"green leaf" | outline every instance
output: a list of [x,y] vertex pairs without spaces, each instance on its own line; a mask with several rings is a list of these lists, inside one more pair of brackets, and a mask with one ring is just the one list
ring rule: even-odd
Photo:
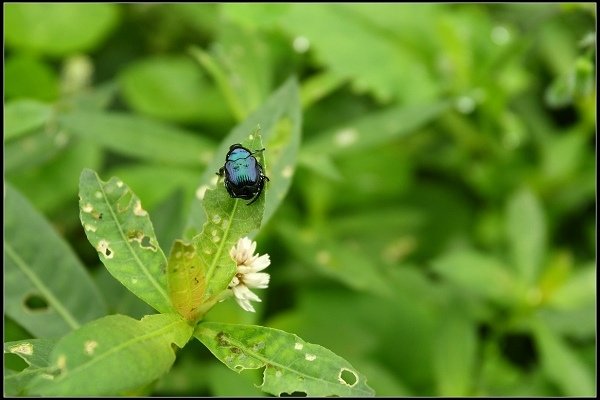
[[[356,10],[347,5],[317,4],[293,4],[279,21],[282,28],[298,37],[306,37],[319,62],[343,78],[351,78],[357,90],[372,92],[379,101],[387,102],[397,97],[406,103],[415,103],[434,98],[440,90],[429,69],[424,67],[425,61],[417,51],[370,22],[363,15],[370,9]],[[405,5],[396,5],[389,12],[400,18],[404,15],[412,15],[413,11]],[[376,62],[383,59],[386,62]]]
[[596,296],[596,264],[591,264],[579,270],[562,286],[555,292],[552,295],[548,302],[553,307],[564,310],[574,310],[579,308],[590,307],[595,304]]
[[92,140],[105,147],[122,154],[138,158],[175,165],[199,166],[205,164],[212,156],[213,144],[209,140],[173,126],[146,118],[123,113],[75,110],[70,113],[62,115],[59,120],[61,124],[73,134]]
[[42,128],[50,119],[53,113],[52,106],[35,100],[16,100],[6,104],[4,111],[4,140],[7,141],[26,134],[38,128]]
[[31,205],[26,199],[9,184],[5,185],[5,234],[4,245],[5,313],[37,337],[57,337],[77,328],[82,324],[106,314],[106,307],[97,289],[81,263],[68,245],[54,230],[51,226]]
[[278,229],[289,250],[305,263],[312,266],[320,272],[356,290],[367,291],[378,295],[389,296],[393,294],[393,290],[383,272],[371,258],[353,249],[349,246],[341,244],[333,239],[322,234],[318,234],[316,230],[307,230],[303,231],[296,228],[291,224],[280,222]]
[[542,206],[536,196],[530,191],[526,189],[522,189],[511,196],[507,203],[506,214],[506,232],[507,236],[513,263],[517,273],[520,279],[527,283],[532,283],[538,276],[541,265],[546,252],[546,222]]
[[265,367],[263,384],[259,387],[264,391],[279,397],[283,393],[303,392],[308,396],[374,396],[374,392],[366,383],[366,377],[354,369],[347,361],[325,348],[304,341],[295,335],[275,329],[260,326],[225,324],[204,322],[197,326],[194,336],[198,339],[222,362],[234,371],[239,372],[245,369],[255,369]]
[[122,181],[115,177],[104,183],[93,170],[84,169],[80,178],[80,218],[89,242],[98,251],[100,259],[112,275],[137,296],[160,312],[168,312],[172,310],[167,292],[166,275],[167,260],[157,241],[148,213],[142,208],[140,200]]
[[477,344],[477,334],[475,324],[462,313],[452,310],[448,310],[442,315],[437,335],[437,339],[433,362],[438,395],[445,397],[464,397],[472,394],[472,378],[475,372]]
[[26,339],[28,340],[23,340],[4,343],[4,354],[10,353],[15,354],[24,360],[29,366],[41,369],[49,366],[49,356],[57,341],[57,339]]
[[472,251],[455,251],[436,259],[433,263],[433,270],[460,290],[501,304],[508,305],[512,304],[520,298],[521,291],[507,267],[497,260],[489,256]]
[[44,163],[53,158],[65,148],[69,140],[68,136],[63,132],[51,127],[51,129],[39,129],[32,133],[22,137],[18,137],[5,144],[5,155],[4,164],[7,173],[11,173],[15,171],[21,171]]
[[114,4],[70,4],[62,3],[40,4],[9,4],[5,9],[5,23],[6,42],[9,47],[56,56],[61,56],[77,52],[83,52],[95,48],[110,32],[116,24],[118,19],[118,6]]
[[592,373],[586,367],[578,357],[572,348],[565,343],[562,339],[541,322],[537,321],[534,325],[534,334],[537,349],[540,355],[542,368],[544,372],[561,390],[563,395],[581,397],[594,396],[596,392]]
[[140,321],[121,315],[112,315],[96,320],[67,335],[56,344],[50,356],[51,373],[35,379],[31,385],[30,394],[46,396],[90,396],[117,395],[150,383],[168,371],[175,360],[175,353],[172,342],[182,349],[191,336],[194,329],[176,314],[148,315]]
[[197,47],[192,47],[190,51],[191,54],[212,77],[228,104],[230,110],[237,120],[242,120],[247,113],[247,111],[241,101],[233,86],[229,80],[226,72],[223,67],[212,55]]
[[49,355],[56,343],[56,339],[29,339],[4,343],[4,354],[14,354],[18,356],[26,362],[28,366],[20,372],[5,369],[4,380],[4,395],[17,396],[23,396],[26,388],[30,381],[40,374],[47,371],[49,364]]
[[199,307],[202,303],[204,297],[206,286],[206,264],[203,263],[194,245],[190,243],[186,243],[180,240],[175,240],[168,260],[167,275],[168,290],[172,305],[177,312],[189,321],[195,322],[198,318],[199,314]]
[[[248,205],[249,201],[237,198],[231,198],[220,178],[216,188],[207,190],[204,196],[203,205],[207,220],[200,234],[193,238],[193,243],[200,261],[202,271],[205,275],[206,289],[203,302],[213,299],[227,288],[236,271],[236,263],[229,254],[231,248],[243,237],[260,228],[265,208],[265,191],[270,190],[265,188],[259,197],[252,205]],[[256,130],[246,141],[242,141],[242,145],[251,150],[258,150],[263,148],[261,136]],[[255,156],[261,165],[266,166],[263,152],[259,152]]]
[[[272,76],[272,65],[271,48],[265,38],[261,37],[257,31],[240,25],[228,23],[225,19],[220,25],[217,42],[213,45],[211,55],[196,47],[191,50],[192,54],[213,78],[226,98],[232,111],[238,120],[242,120],[260,106],[271,90]],[[240,46],[241,41],[244,45]]]
[[21,171],[16,171],[9,176],[9,180],[40,210],[47,213],[56,211],[66,204],[76,205],[73,201],[78,191],[78,179],[80,171],[84,168],[98,168],[101,162],[101,149],[95,144],[76,139],[75,143],[71,143],[66,149],[49,162],[42,166],[38,166]]
[[229,120],[224,100],[221,94],[212,86],[193,60],[188,57],[178,56],[161,56],[142,60],[129,66],[120,77],[124,99],[135,111],[154,117],[171,121],[183,122],[206,121],[220,122]]
[[270,179],[265,188],[265,214],[263,218],[263,226],[268,221],[284,198],[290,186],[295,171],[298,148],[300,144],[301,126],[301,118],[298,89],[295,79],[290,79],[270,97],[262,107],[233,129],[218,147],[212,160],[208,165],[200,181],[191,209],[185,234],[189,238],[195,236],[201,229],[206,220],[206,216],[201,207],[201,202],[208,187],[212,186],[216,171],[223,166],[225,156],[231,145],[235,143],[240,143],[247,138],[249,133],[254,131],[258,124],[266,149],[264,154],[269,160],[269,165],[263,165],[266,169],[266,174]]
[[6,99],[21,98],[34,99],[44,101],[53,101],[58,97],[59,89],[58,78],[56,72],[46,63],[28,54],[18,54],[7,57],[4,70],[5,88],[5,93]]
[[418,130],[433,120],[449,108],[451,102],[439,102],[416,106],[405,106],[388,108],[382,111],[370,113],[345,123],[335,128],[319,133],[303,147],[302,154],[309,156],[316,153],[322,153],[330,155],[345,154],[358,151],[362,151],[390,141],[399,137],[403,137]]
[[330,71],[326,71],[311,77],[302,82],[301,93],[301,100],[302,108],[306,109],[316,103],[321,99],[337,89],[347,81],[338,75]]

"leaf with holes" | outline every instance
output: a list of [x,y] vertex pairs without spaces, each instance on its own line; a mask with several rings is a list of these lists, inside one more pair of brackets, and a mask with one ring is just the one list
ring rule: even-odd
[[269,220],[285,196],[290,186],[294,174],[301,133],[301,116],[300,103],[297,84],[295,79],[290,79],[268,99],[262,107],[233,129],[217,148],[216,155],[209,164],[201,179],[192,205],[185,235],[188,239],[194,236],[202,229],[207,217],[200,206],[207,189],[214,180],[215,174],[224,163],[224,157],[233,143],[242,143],[248,134],[260,126],[260,130],[266,150],[265,154],[269,159],[269,165],[264,166],[266,175],[270,180],[265,196],[265,214],[263,218],[263,225]]
[[62,338],[56,345],[50,355],[50,370],[47,374],[34,379],[29,390],[29,394],[47,396],[88,396],[117,395],[150,383],[167,372],[175,361],[175,353],[172,342],[182,349],[192,335],[192,327],[177,314],[159,314],[145,317],[140,321],[121,315],[111,315],[92,322]]
[[57,341],[56,339],[29,339],[4,343],[4,354],[15,354],[25,361],[29,366],[20,372],[15,371],[5,370],[4,379],[4,394],[12,396],[22,396],[26,387],[31,380],[40,374],[46,372],[49,366],[49,356]]
[[197,252],[195,246],[177,239],[174,243],[169,257],[167,271],[168,291],[174,308],[185,318],[190,321],[194,321],[198,318],[199,307],[203,300],[206,286],[206,266]]
[[111,274],[132,292],[160,312],[168,312],[172,310],[167,290],[166,273],[167,260],[157,241],[148,213],[142,208],[140,200],[120,179],[114,177],[104,183],[93,170],[84,169],[80,178],[80,219],[89,241],[99,253],[99,257]]
[[204,344],[217,358],[231,369],[237,372],[247,369],[255,369],[265,367],[263,383],[260,387],[263,391],[278,396],[284,393],[302,392],[309,396],[374,396],[374,391],[366,383],[366,377],[354,369],[347,361],[321,346],[305,342],[296,335],[275,329],[259,326],[204,322],[197,326],[194,336]]
[[[237,242],[241,238],[260,228],[264,213],[266,193],[271,189],[266,186],[256,201],[249,206],[249,200],[230,197],[224,185],[223,179],[217,179],[216,175],[214,180],[218,183],[216,188],[207,190],[204,196],[203,206],[206,214],[206,220],[201,233],[193,238],[193,243],[205,270],[206,290],[203,298],[203,302],[209,301],[226,289],[236,271],[236,264],[229,254],[230,250]],[[261,135],[255,130],[241,145],[253,151],[263,148]],[[266,168],[264,152],[254,154],[260,164]]]
[[107,311],[101,295],[83,266],[71,249],[40,214],[35,210],[26,198],[6,182],[5,208],[4,271],[5,286],[4,287],[5,313],[36,337],[57,337],[77,328],[84,323],[105,315]]

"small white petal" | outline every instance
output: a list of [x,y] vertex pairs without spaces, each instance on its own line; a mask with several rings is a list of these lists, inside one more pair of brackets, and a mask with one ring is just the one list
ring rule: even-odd
[[237,298],[249,300],[254,301],[261,302],[261,299],[246,286],[242,284],[241,284],[233,288],[234,294]]
[[257,272],[262,270],[266,268],[270,265],[270,257],[268,254],[264,254],[256,259],[250,266],[253,270],[253,272]]
[[259,288],[263,289],[268,287],[268,284],[271,276],[267,273],[249,273],[244,276],[244,283],[247,287],[252,288]]
[[236,301],[240,306],[240,307],[246,311],[251,312],[255,312],[255,310],[251,304],[249,300],[244,299],[240,299],[236,297],[235,299]]

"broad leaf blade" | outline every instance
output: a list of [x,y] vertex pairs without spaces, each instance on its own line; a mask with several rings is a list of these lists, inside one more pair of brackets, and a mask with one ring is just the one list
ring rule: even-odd
[[436,259],[433,263],[433,270],[460,290],[500,304],[507,305],[515,304],[522,293],[520,287],[506,266],[492,257],[471,251],[455,251]]
[[195,332],[195,337],[203,343],[220,360],[231,369],[237,372],[247,369],[255,369],[265,367],[263,383],[260,388],[264,391],[277,396],[283,393],[304,392],[308,396],[373,396],[374,392],[366,383],[366,377],[354,369],[347,361],[325,348],[304,341],[295,335],[275,329],[258,326],[213,323],[205,322],[200,324]]
[[166,272],[167,261],[157,241],[148,213],[142,208],[140,200],[122,181],[115,177],[104,183],[93,170],[83,169],[80,180],[80,219],[89,241],[99,253],[99,257],[111,274],[132,292],[160,312],[169,312],[171,308],[169,297],[167,293]]
[[[206,291],[203,299],[208,300],[226,289],[236,271],[236,264],[229,254],[230,250],[237,242],[241,238],[260,228],[265,210],[265,197],[269,190],[268,184],[255,202],[249,206],[250,200],[236,199],[230,197],[223,183],[223,179],[219,179],[216,189],[207,190],[204,196],[203,205],[207,219],[202,232],[193,239],[194,245],[206,271]],[[262,141],[259,133],[255,132],[241,145],[251,150],[257,150],[262,148]],[[254,155],[259,163],[265,167],[264,151]]]
[[[106,314],[106,307],[98,290],[87,273],[84,267],[70,248],[43,217],[32,207],[28,200],[13,188],[10,184],[6,184],[5,211],[6,210],[4,251],[5,273],[5,313],[34,335],[40,337],[57,337],[77,328],[82,324]],[[30,303],[35,299],[41,300],[44,305],[40,309]]]
[[168,371],[175,360],[175,355],[172,343],[182,348],[192,335],[192,327],[177,314],[161,314],[148,316],[139,321],[120,315],[111,315],[92,322],[62,338],[56,345],[50,356],[51,374],[37,378],[32,383],[30,393],[45,396],[85,396],[116,395],[148,384]]
[[169,295],[174,308],[181,315],[189,321],[195,321],[198,316],[198,307],[202,302],[206,287],[206,266],[202,261],[193,245],[180,240],[176,240],[171,251],[168,262],[167,272],[167,276]]
[[446,101],[439,101],[422,105],[393,107],[381,111],[356,118],[337,127],[320,133],[311,141],[304,146],[302,153],[308,156],[312,154],[326,154],[331,155],[344,154],[364,150],[390,141],[396,138],[406,136],[431,122],[449,108],[452,102]]
[[14,396],[22,396],[27,386],[31,380],[42,373],[47,371],[49,364],[49,356],[57,341],[54,339],[29,339],[4,343],[4,354],[15,354],[24,360],[29,366],[20,372],[5,370],[4,379],[4,394]]
[[394,292],[388,280],[384,277],[383,272],[373,260],[360,252],[337,242],[332,238],[325,235],[317,235],[315,231],[303,231],[288,223],[280,223],[278,227],[279,232],[289,250],[307,265],[311,265],[320,272],[356,290],[365,291],[384,296],[391,296]]
[[537,321],[534,325],[534,333],[537,350],[540,355],[542,369],[547,376],[555,382],[566,396],[594,396],[596,392],[592,373],[587,369],[585,364],[577,357],[575,352],[558,336],[552,331],[541,321]]
[[56,345],[57,339],[28,339],[4,343],[4,354],[8,353],[15,354],[22,358],[28,365],[38,368],[44,368],[48,366],[50,354],[55,345]]
[[546,252],[546,222],[542,207],[539,201],[531,191],[527,190],[521,190],[513,195],[510,199],[507,205],[507,214],[506,231],[514,266],[520,278],[527,283],[531,283],[536,279],[544,257]]
[[235,143],[242,143],[245,138],[259,126],[265,149],[265,155],[269,160],[269,165],[266,165],[266,174],[271,180],[267,185],[263,225],[267,222],[283,199],[289,188],[294,173],[301,132],[301,118],[299,98],[297,83],[294,79],[290,79],[267,100],[265,104],[242,123],[234,128],[218,147],[215,154],[217,155],[209,164],[200,181],[192,206],[185,234],[189,238],[193,237],[201,230],[206,218],[201,206],[206,190],[214,179],[215,173],[224,163],[225,156],[230,146]]
[[462,313],[450,310],[442,316],[437,336],[436,347],[433,360],[435,377],[439,396],[456,396],[461,397],[470,395],[472,390],[474,370],[476,364],[477,336],[475,324]]
[[44,103],[32,100],[16,100],[6,104],[4,112],[4,140],[6,141],[28,133],[35,129],[40,128],[51,118],[53,111],[51,106]]
[[176,127],[157,121],[148,118],[121,113],[79,110],[75,110],[60,117],[60,121],[63,126],[76,135],[88,138],[110,149],[122,154],[156,162],[160,162],[172,165],[199,166],[205,164],[212,157],[213,142]]

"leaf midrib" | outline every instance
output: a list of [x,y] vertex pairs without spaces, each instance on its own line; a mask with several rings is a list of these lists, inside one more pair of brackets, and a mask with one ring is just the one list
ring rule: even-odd
[[179,324],[185,324],[185,321],[181,320],[177,320],[161,328],[143,335],[135,337],[107,350],[95,357],[71,370],[67,370],[67,372],[61,379],[60,375],[54,382],[59,383],[74,375],[81,372],[116,352],[126,347],[135,345],[136,343],[151,339],[155,336],[160,336],[164,331],[169,329],[173,326]]
[[[241,342],[237,341],[228,336],[223,338],[223,339],[227,341],[233,345],[241,349],[245,353],[259,360],[263,363],[263,366],[276,366],[293,374],[299,375],[312,380],[323,382],[329,385],[333,383],[335,385],[339,383],[333,381],[329,381],[321,378],[309,375],[291,368],[290,366],[285,366],[263,356],[259,353],[257,353],[249,349],[246,345]],[[364,393],[370,395],[371,393],[360,389],[356,389],[357,392]],[[213,332],[215,332],[209,328],[203,327],[205,328],[200,328],[200,330],[204,329]],[[355,390],[351,387],[349,387],[350,390]],[[248,368],[242,368],[245,369],[250,369]]]
[[[171,303],[168,295],[165,290],[161,287],[139,258],[137,254],[131,246],[127,238],[122,229],[120,222],[115,213],[111,204],[108,200],[107,196],[101,181],[96,173],[93,174],[95,178],[103,196],[105,202],[117,227],[123,241],[127,246],[139,267],[151,283],[159,292],[166,301],[167,309],[158,311],[164,312],[168,310]],[[168,263],[163,253],[163,262]],[[159,247],[158,251],[162,254],[162,252]]]
[[[221,256],[224,247],[228,237],[230,229],[233,223],[233,217],[236,212],[239,201],[238,199],[234,199],[234,205],[230,214],[230,218],[228,218],[229,221],[226,229],[224,230],[223,237],[218,247],[214,257],[209,267],[206,278],[206,282],[210,282],[212,276]],[[202,233],[204,233],[204,229],[207,229],[208,225],[210,222],[210,216],[207,211],[207,221]],[[218,190],[217,188],[213,190]]]

